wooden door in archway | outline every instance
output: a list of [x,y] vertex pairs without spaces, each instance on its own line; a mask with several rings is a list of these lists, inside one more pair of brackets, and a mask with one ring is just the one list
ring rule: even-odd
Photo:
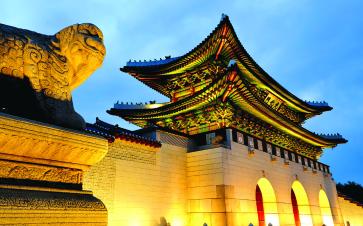
[[263,200],[262,193],[259,186],[257,184],[256,187],[256,203],[258,216],[259,226],[265,226],[265,217],[264,213]]

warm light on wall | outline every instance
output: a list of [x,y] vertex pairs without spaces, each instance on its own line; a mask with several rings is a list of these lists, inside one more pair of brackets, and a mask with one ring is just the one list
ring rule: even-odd
[[189,224],[187,225],[194,226],[203,226],[204,223],[208,224],[206,225],[211,225],[210,216],[210,214],[200,213],[193,213],[191,214],[190,215]]
[[334,226],[334,224],[331,211],[330,204],[327,196],[324,190],[322,188],[319,193],[319,206],[320,204],[321,213],[323,224],[325,224],[327,226]]
[[304,188],[300,182],[296,180],[295,180],[292,185],[292,190],[293,190],[295,194],[299,212],[301,226],[311,226],[313,225],[311,215],[309,203],[307,194]]
[[268,226],[269,222],[270,223],[274,226],[276,226],[280,225],[279,222],[279,217],[277,213],[275,214],[271,214],[265,213],[265,218],[266,226]]
[[170,223],[171,223],[171,226],[184,226],[184,223],[182,219],[178,218],[173,218]]
[[343,198],[344,197],[338,197],[339,204],[342,212],[343,218],[344,219],[343,222],[347,224],[344,225],[348,225],[347,222],[349,222],[351,226],[352,225],[357,226],[355,225],[362,226],[363,224],[363,208],[355,203],[352,202]]
[[167,216],[166,217],[167,221],[170,222],[171,226],[182,226],[186,225],[185,220],[185,211],[182,206],[178,205],[173,205],[172,210],[168,212]]
[[[313,226],[312,219],[311,220],[311,215],[305,215],[300,213],[300,220],[301,226]],[[299,207],[300,209],[300,206]]]
[[140,208],[133,208],[121,207],[117,208],[117,207],[113,209],[113,213],[109,214],[109,220],[108,225],[120,225],[120,222],[122,222],[122,225],[129,226],[144,226],[148,224],[151,220],[149,215],[146,212],[146,211]]
[[277,226],[281,223],[279,223],[279,218],[277,208],[275,192],[270,182],[265,178],[261,178],[257,183],[261,191],[263,199],[263,204],[265,216],[265,224],[267,225],[270,223],[275,226]]

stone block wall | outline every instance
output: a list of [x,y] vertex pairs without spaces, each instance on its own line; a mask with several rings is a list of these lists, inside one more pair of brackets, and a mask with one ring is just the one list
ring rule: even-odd
[[257,213],[255,197],[256,186],[260,178],[266,178],[270,183],[275,193],[277,206],[278,217],[280,225],[295,225],[294,220],[291,201],[291,189],[294,181],[299,181],[307,194],[311,218],[314,225],[323,225],[319,201],[319,193],[322,188],[328,196],[334,220],[338,225],[341,221],[334,182],[330,176],[318,171],[314,173],[312,170],[305,170],[301,164],[295,162],[289,161],[289,165],[285,164],[284,159],[278,158],[272,160],[270,154],[256,150],[253,155],[249,154],[246,146],[233,142],[231,150],[224,150],[224,158],[223,166],[225,173],[225,184],[231,187],[231,193],[227,201],[228,205],[227,209],[229,218],[229,225],[247,225],[251,223],[258,225]]
[[95,196],[102,199],[108,210],[109,226],[115,225],[136,226],[152,226],[159,225],[162,217],[173,226],[185,225],[186,217],[186,207],[185,203],[186,189],[186,148],[164,143],[161,148],[155,148],[122,140],[116,139],[114,143],[110,143],[109,151],[104,159],[93,167],[85,176],[84,185],[84,189],[89,189],[93,191]]
[[[155,226],[160,225],[162,217],[173,226],[201,226],[205,223],[209,226],[224,226],[259,225],[256,204],[256,184],[260,186],[265,199],[274,196],[275,202],[264,203],[266,223],[270,222],[274,225],[295,225],[291,197],[291,190],[294,183],[301,187],[305,190],[307,203],[300,207],[302,211],[308,211],[301,216],[302,225],[320,225],[324,224],[319,194],[322,190],[327,196],[332,214],[331,220],[336,225],[344,225],[345,218],[341,216],[348,212],[340,208],[342,202],[338,200],[335,184],[329,173],[314,170],[299,163],[281,158],[279,152],[274,156],[257,148],[253,151],[246,146],[235,142],[231,142],[231,147],[217,146],[202,150],[187,153],[187,143],[185,139],[176,135],[158,132],[156,138],[162,141],[162,148],[154,148],[117,139],[114,143],[110,144],[109,151],[106,157],[85,175],[84,187],[93,191],[95,196],[101,199],[107,207],[109,216],[109,225]],[[274,195],[264,193],[264,183],[271,187]],[[350,216],[351,221],[355,222],[356,217]],[[302,195],[296,191],[299,200]]]
[[188,199],[187,203],[188,209],[188,225],[202,225],[206,223],[209,225],[225,225],[226,221],[225,211],[226,212],[225,194],[223,162],[223,158],[224,148],[215,148],[201,151],[193,152],[187,154],[187,183],[188,191],[187,189]]
[[[319,193],[321,189],[325,192],[329,200],[334,222],[338,226],[342,220],[335,188],[335,184],[330,175],[319,171],[314,171],[310,168],[305,168],[299,163],[287,160],[289,164],[286,164],[284,159],[277,156],[272,159],[270,154],[256,149],[252,155],[247,146],[232,142],[231,149],[221,147],[198,151],[187,154],[188,216],[189,225],[202,225],[205,223],[210,226],[221,226],[226,225],[230,226],[249,225],[249,224],[258,225],[258,220],[256,202],[256,185],[261,178],[265,178],[270,182],[275,194],[277,211],[267,216],[265,211],[266,223],[270,219],[275,226],[278,221],[280,225],[295,225],[291,201],[291,189],[294,181],[298,181],[305,190],[309,205],[301,208],[311,212],[305,216],[306,225],[323,225],[323,220],[321,214],[321,209],[319,201]],[[265,203],[264,206],[267,210],[271,204]]]
[[356,226],[363,226],[363,207],[351,202],[350,201],[343,198],[344,197],[339,197],[338,199],[340,206],[343,218],[343,225],[349,226],[347,225]]

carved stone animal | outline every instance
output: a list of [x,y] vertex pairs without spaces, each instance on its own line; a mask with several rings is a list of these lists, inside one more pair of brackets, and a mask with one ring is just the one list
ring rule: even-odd
[[83,118],[74,110],[72,101],[71,92],[84,81],[102,64],[105,53],[105,48],[103,42],[103,33],[94,24],[76,24],[65,28],[52,36],[44,35],[31,31],[0,24],[0,110],[15,115],[76,129],[82,129],[85,125]]

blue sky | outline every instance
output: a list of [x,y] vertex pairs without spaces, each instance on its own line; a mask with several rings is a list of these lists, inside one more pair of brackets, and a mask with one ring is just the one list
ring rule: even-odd
[[289,0],[219,1],[115,1],[98,0],[90,1],[1,1],[0,22],[6,24],[47,34],[53,34],[62,28],[75,23],[90,22],[100,27],[104,34],[107,53],[103,66],[73,93],[74,104],[77,111],[89,122],[94,122],[96,115],[102,119],[129,129],[137,128],[105,112],[118,100],[123,101],[143,102],[151,100],[166,101],[167,99],[126,74],[118,70],[130,59],[158,59],[167,55],[178,56],[188,52],[205,38],[217,25],[223,12],[228,15],[241,42],[257,63],[276,80],[290,91],[302,99],[311,100],[326,100],[334,109],[303,124],[307,128],[316,132],[331,133],[340,132],[350,142],[333,149],[326,149],[321,161],[331,166],[333,176],[338,183],[350,180],[363,184],[363,150],[362,128],[363,104],[363,1],[313,0],[293,1]]

